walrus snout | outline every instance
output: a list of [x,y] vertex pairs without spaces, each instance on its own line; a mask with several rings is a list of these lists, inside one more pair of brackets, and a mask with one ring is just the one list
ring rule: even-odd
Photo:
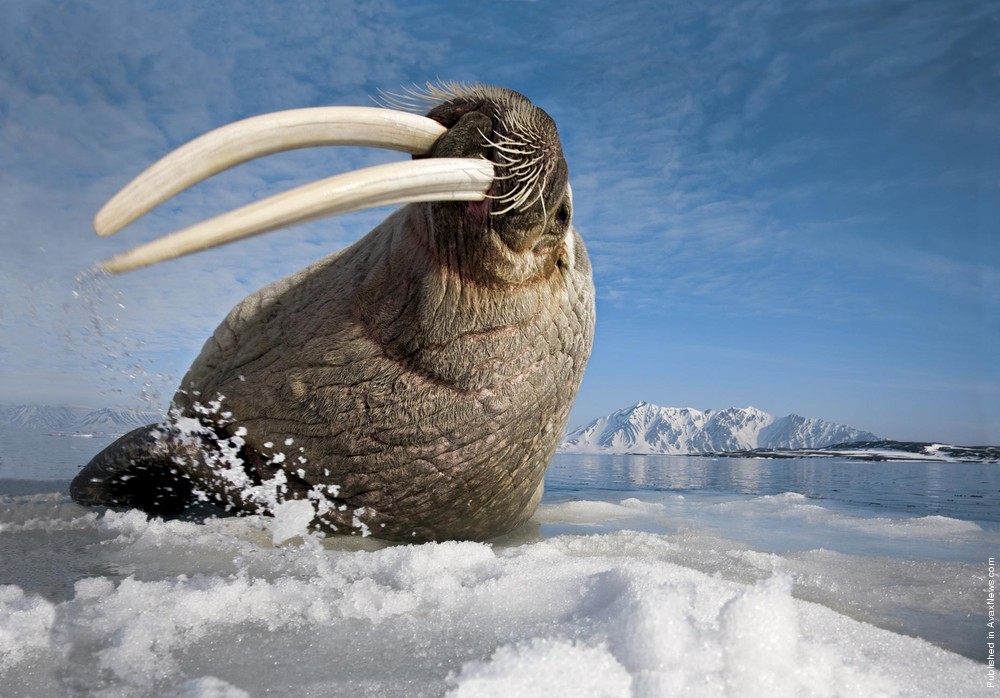
[[491,212],[495,215],[528,213],[537,203],[543,216],[561,199],[563,187],[568,180],[568,169],[562,151],[557,128],[550,116],[519,93],[508,89],[485,86],[460,93],[457,97],[431,110],[426,116],[449,129],[435,144],[431,154],[437,157],[483,157],[493,163],[497,171],[489,196],[497,204]]
[[568,184],[569,174],[555,123],[546,112],[515,91],[489,86],[474,86],[466,89],[453,88],[450,93],[431,91],[427,96],[446,100],[426,113],[427,118],[439,123],[447,129],[427,154],[414,155],[415,159],[434,157],[485,159],[493,164],[495,176],[483,202],[446,205],[441,208],[459,208],[468,218],[468,225],[488,228],[515,253],[550,254],[565,240],[572,218],[572,198]]

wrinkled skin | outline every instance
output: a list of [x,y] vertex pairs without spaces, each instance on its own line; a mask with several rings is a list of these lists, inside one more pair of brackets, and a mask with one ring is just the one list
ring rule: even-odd
[[[239,510],[265,511],[278,500],[308,498],[317,505],[316,523],[330,530],[355,534],[361,526],[375,536],[392,540],[485,539],[516,528],[531,516],[540,500],[544,472],[562,435],[591,350],[594,322],[594,294],[589,261],[582,241],[572,225],[568,171],[553,122],[531,105],[543,127],[546,181],[543,202],[496,216],[497,201],[412,204],[398,210],[359,242],[257,292],[236,306],[207,342],[172,400],[172,423],[135,430],[98,455],[77,478],[71,490],[76,501],[140,507],[150,511],[171,511],[188,502],[194,489]],[[436,107],[429,115],[451,129],[436,144],[431,157],[496,157],[486,140],[502,136],[504,110],[528,102],[516,93],[495,89]],[[270,487],[271,502],[247,497],[246,489]],[[491,193],[500,196],[513,182],[498,179]]]

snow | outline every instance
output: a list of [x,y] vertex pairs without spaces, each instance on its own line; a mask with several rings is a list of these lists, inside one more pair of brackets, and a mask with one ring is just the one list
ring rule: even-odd
[[[320,538],[308,531],[305,508],[282,507],[273,519],[254,517],[163,521],[135,511],[99,513],[76,505],[55,489],[0,497],[0,544],[5,556],[14,551],[25,570],[0,589],[0,681],[4,695],[181,696],[629,696],[963,696],[984,694],[984,665],[933,644],[885,629],[913,606],[935,607],[952,633],[952,616],[982,611],[978,592],[984,569],[965,560],[996,541],[993,531],[947,517],[861,517],[825,507],[796,493],[759,497],[656,494],[610,500],[589,499],[546,502],[528,527],[495,543],[453,542],[396,547],[363,537]],[[949,546],[963,559],[914,561],[870,554],[857,537],[919,547]],[[790,546],[797,534],[832,530],[831,549]],[[757,529],[772,545],[753,544]]]
[[[456,688],[448,694],[457,698],[510,698],[560,695],[631,696],[632,676],[604,645],[594,647],[567,639],[534,638],[528,642],[500,647],[487,661],[474,661],[464,665],[458,677],[451,679]],[[557,665],[562,672],[551,671]]]

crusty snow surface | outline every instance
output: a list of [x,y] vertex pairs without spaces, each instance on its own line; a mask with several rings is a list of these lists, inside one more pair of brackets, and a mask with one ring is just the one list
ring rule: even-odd
[[[903,588],[929,598],[974,595],[980,568],[953,563],[908,570],[891,560],[852,556],[821,549],[795,554],[766,553],[708,530],[664,523],[685,500],[568,501],[545,504],[528,527],[495,543],[454,542],[390,547],[367,538],[316,538],[292,508],[274,518],[213,518],[197,521],[151,519],[141,513],[84,509],[56,491],[0,496],[0,547],[11,583],[0,586],[0,684],[2,696],[504,696],[762,696],[985,696],[984,665],[935,645],[857,620],[872,595],[897,593],[891,585],[909,573]],[[868,534],[920,542],[983,534],[977,525],[938,516],[911,521],[861,520]],[[799,494],[722,502],[729,522],[774,512],[797,512],[849,533],[852,521],[811,505]]]

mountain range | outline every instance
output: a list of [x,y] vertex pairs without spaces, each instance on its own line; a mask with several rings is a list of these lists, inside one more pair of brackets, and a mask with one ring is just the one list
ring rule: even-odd
[[102,408],[98,409],[81,407],[38,405],[18,405],[14,406],[0,407],[0,426],[61,432],[120,434],[137,427],[163,420],[163,413],[147,410],[112,408]]
[[[869,432],[819,419],[809,419],[794,414],[778,418],[753,407],[701,411],[689,408],[667,408],[639,401],[633,406],[616,411],[568,433],[559,447],[560,452],[599,454],[662,454],[677,455],[707,453],[753,457],[788,457],[793,449],[801,456],[843,456],[867,460],[906,459],[987,462],[1000,461],[1000,446],[964,447],[930,443],[907,443],[883,440]],[[64,434],[118,436],[136,427],[163,421],[164,413],[153,410],[36,405],[0,406],[0,426]]]
[[743,451],[761,448],[772,449],[820,448],[835,444],[863,441],[877,441],[881,438],[872,433],[844,425],[793,414],[778,418],[754,407],[702,411],[690,408],[664,407],[641,401],[634,405],[616,411],[569,432],[559,446],[560,452],[623,454],[683,454]]

